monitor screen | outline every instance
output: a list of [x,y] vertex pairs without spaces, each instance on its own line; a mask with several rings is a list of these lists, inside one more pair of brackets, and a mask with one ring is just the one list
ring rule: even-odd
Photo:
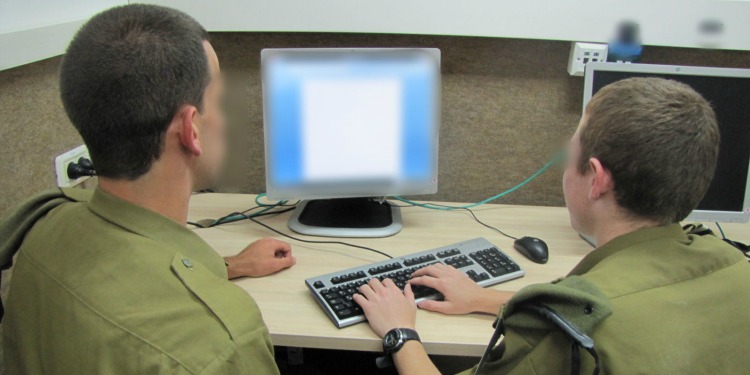
[[750,215],[750,70],[635,64],[622,64],[600,63],[587,67],[584,101],[584,106],[597,91],[610,83],[633,77],[657,77],[675,80],[689,85],[710,102],[715,111],[720,129],[721,141],[716,170],[713,180],[705,196],[696,209],[691,215],[690,219],[713,221],[747,221]]
[[437,189],[437,162],[439,121],[440,55],[437,49],[265,49],[261,54],[263,87],[267,194],[271,199],[313,199],[380,196],[435,193]]

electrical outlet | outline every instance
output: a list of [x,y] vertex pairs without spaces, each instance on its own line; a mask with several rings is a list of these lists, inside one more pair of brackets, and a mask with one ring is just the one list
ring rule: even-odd
[[72,187],[77,185],[90,178],[88,175],[77,179],[70,179],[67,174],[67,168],[70,163],[77,162],[82,157],[86,158],[90,160],[89,152],[85,145],[81,145],[56,157],[55,160],[55,170],[57,178],[57,185],[60,187]]
[[571,47],[568,65],[568,73],[573,76],[584,76],[585,65],[590,62],[606,62],[608,53],[608,45],[595,43],[573,42]]

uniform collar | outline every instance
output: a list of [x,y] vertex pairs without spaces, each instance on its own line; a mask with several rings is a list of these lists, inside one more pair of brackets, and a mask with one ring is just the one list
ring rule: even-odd
[[619,236],[585,256],[582,261],[581,260],[568,275],[582,275],[588,272],[603,260],[619,252],[624,249],[629,248],[645,243],[656,240],[668,238],[687,244],[690,240],[682,229],[679,224],[670,224],[662,226],[642,228],[632,232]]
[[131,232],[166,244],[165,247],[174,248],[184,256],[199,261],[206,267],[220,277],[227,277],[225,265],[219,255],[201,238],[192,231],[168,218],[155,212],[128,202],[97,188],[88,204],[89,210],[104,219]]

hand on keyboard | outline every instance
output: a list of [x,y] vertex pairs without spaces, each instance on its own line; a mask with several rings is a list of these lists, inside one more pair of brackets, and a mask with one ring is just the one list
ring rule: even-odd
[[374,332],[382,338],[389,331],[396,328],[404,328],[415,329],[416,315],[416,310],[415,297],[410,285],[406,285],[403,292],[391,279],[385,279],[382,283],[379,279],[375,278],[358,289],[359,293],[353,296],[354,301],[361,306]]
[[[421,304],[422,308],[449,314],[456,314],[472,312],[481,312],[496,314],[513,293],[492,290],[478,291],[482,287],[486,287],[524,276],[524,272],[516,262],[490,242],[482,238],[477,238],[433,249],[413,253],[306,279],[305,283],[317,301],[334,324],[340,328],[361,322],[366,319],[363,308],[353,300],[360,288],[376,281],[381,285],[389,279],[396,288],[402,291],[409,285],[416,301],[422,302],[426,300],[447,300],[439,304],[427,303]],[[409,282],[414,275],[422,276],[421,281]],[[429,271],[419,271],[432,265],[441,265]],[[431,282],[435,284],[441,291],[430,287]],[[448,297],[443,295],[442,291],[449,293]]]
[[444,301],[426,300],[418,304],[419,308],[445,314],[466,314],[476,312],[484,312],[492,314],[497,314],[500,308],[514,294],[510,292],[502,292],[490,289],[486,289],[479,286],[464,273],[451,266],[447,266],[443,264],[436,264],[417,270],[413,274],[409,284],[416,286],[422,286],[434,289],[441,293],[444,297]]

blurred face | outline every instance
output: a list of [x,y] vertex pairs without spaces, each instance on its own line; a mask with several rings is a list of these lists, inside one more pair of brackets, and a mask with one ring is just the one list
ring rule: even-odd
[[196,122],[199,127],[199,137],[203,153],[198,160],[195,171],[196,183],[195,189],[199,190],[214,186],[216,182],[224,160],[226,149],[226,133],[222,104],[224,88],[217,55],[209,42],[204,40],[203,45],[207,55],[210,69],[211,78],[204,94],[203,111],[199,114]]
[[581,151],[579,134],[585,123],[585,115],[579,124],[579,126],[569,143],[567,151],[567,162],[563,178],[563,190],[567,208],[569,212],[571,224],[574,229],[585,234],[589,234],[591,218],[590,219],[591,203],[588,198],[592,172],[581,173],[578,168],[580,163]]

